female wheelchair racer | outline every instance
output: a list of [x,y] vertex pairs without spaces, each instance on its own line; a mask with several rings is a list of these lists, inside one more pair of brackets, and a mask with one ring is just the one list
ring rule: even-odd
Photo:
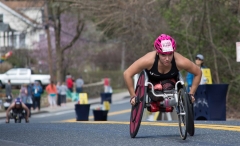
[[[130,123],[130,131],[131,137],[135,137],[138,131],[141,121],[143,110],[145,107],[151,112],[161,110],[166,112],[172,112],[174,106],[177,112],[179,119],[179,123],[180,131],[182,139],[186,139],[187,131],[192,136],[194,132],[193,128],[194,130],[193,116],[191,108],[191,103],[195,101],[194,94],[199,84],[201,77],[202,73],[199,67],[192,62],[175,51],[176,49],[176,43],[174,39],[168,35],[162,34],[155,40],[154,45],[155,51],[151,51],[133,63],[124,73],[124,79],[131,97],[130,102],[132,105],[132,109]],[[189,93],[186,93],[184,83],[181,78],[179,72],[182,70],[187,70],[185,71],[190,72],[195,75],[193,82],[192,87]],[[164,82],[164,80],[173,80],[175,81],[173,86],[175,86],[173,91],[171,90],[169,91],[165,89],[160,91],[160,93],[155,93],[155,84],[157,83]],[[136,89],[134,87],[132,77],[140,72],[140,74]],[[156,107],[155,109],[152,107]]]

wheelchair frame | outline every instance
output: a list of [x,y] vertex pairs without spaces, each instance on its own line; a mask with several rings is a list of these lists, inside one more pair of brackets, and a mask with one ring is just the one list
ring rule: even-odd
[[[155,93],[153,84],[150,82],[146,73],[144,69],[140,74],[137,83],[135,90],[135,94],[137,95],[136,101],[136,105],[132,106],[131,112],[130,123],[130,134],[131,138],[134,138],[137,134],[140,127],[141,122],[144,109],[150,106],[150,99],[147,94],[147,91],[152,93],[154,96],[163,98],[164,100],[167,98],[174,98],[176,104],[171,107],[175,107],[175,111],[177,112],[178,118],[180,137],[184,140],[185,140],[187,136],[187,132],[190,136],[193,136],[195,131],[194,124],[193,106],[191,102],[191,97],[187,94],[183,79],[180,73],[178,75],[178,80],[175,84],[175,86],[174,90],[170,90],[164,91],[160,94]],[[152,87],[149,91],[148,89],[149,89],[148,84]]]

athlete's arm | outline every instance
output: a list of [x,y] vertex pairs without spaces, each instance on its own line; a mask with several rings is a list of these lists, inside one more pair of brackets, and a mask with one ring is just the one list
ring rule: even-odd
[[192,73],[194,76],[193,83],[192,81],[192,86],[190,90],[189,94],[193,94],[194,95],[200,82],[202,74],[201,70],[198,66],[188,59],[184,57],[178,53],[175,52],[175,56],[177,65],[179,70],[183,70],[182,69],[187,71],[188,72]]
[[139,73],[143,70],[147,68],[153,64],[150,58],[152,58],[153,52],[151,52],[147,54],[137,60],[124,71],[123,76],[124,74],[124,79],[128,89],[130,96],[133,97],[137,95],[135,95],[134,86],[133,77],[134,75]]
[[15,105],[15,103],[12,103],[8,108],[6,111],[6,122],[9,122],[9,113],[13,108]]
[[26,120],[28,121],[29,114],[29,110],[27,106],[23,103],[22,102],[22,107],[25,111],[27,114],[25,117]]

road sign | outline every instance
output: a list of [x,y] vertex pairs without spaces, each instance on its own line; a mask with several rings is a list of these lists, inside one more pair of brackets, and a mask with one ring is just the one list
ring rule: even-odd
[[87,93],[79,93],[79,98],[80,104],[88,104],[88,97]]
[[206,79],[206,84],[212,84],[212,80],[211,73],[209,68],[203,68],[201,69],[203,74],[203,75]]
[[109,101],[104,101],[103,103],[105,110],[110,110],[110,105]]

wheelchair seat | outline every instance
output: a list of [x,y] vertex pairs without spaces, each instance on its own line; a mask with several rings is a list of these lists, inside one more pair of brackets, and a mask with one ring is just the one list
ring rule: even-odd
[[[158,95],[169,94],[173,94],[174,92],[176,80],[172,78],[170,79],[168,79],[162,80],[158,82],[152,82],[150,81],[148,86],[147,93],[151,100],[156,101],[163,101],[164,99],[164,98],[160,96],[161,97],[155,96]],[[153,91],[152,89],[153,87]]]

